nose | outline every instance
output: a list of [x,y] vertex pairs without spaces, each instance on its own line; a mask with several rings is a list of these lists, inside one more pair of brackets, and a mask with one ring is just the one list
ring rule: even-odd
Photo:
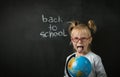
[[82,40],[80,39],[79,38],[78,43],[82,43]]

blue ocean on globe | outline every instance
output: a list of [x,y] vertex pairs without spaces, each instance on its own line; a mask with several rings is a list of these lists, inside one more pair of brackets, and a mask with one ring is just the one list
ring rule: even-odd
[[86,57],[82,56],[78,57],[73,57],[69,60],[67,68],[68,69],[68,73],[69,73],[71,77],[88,77],[91,71],[92,67],[90,62]]

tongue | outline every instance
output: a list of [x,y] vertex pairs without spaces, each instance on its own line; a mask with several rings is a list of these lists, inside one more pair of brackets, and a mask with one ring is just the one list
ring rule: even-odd
[[79,47],[77,48],[78,52],[82,52],[83,48],[84,47]]

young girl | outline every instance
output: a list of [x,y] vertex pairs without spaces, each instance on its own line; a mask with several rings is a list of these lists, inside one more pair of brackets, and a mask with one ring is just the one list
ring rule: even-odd
[[93,21],[94,20],[90,20],[89,19],[88,24],[82,24],[77,21],[74,21],[70,22],[69,30],[70,38],[71,36],[71,41],[73,48],[75,52],[68,56],[66,60],[65,67],[65,71],[64,69],[65,75],[64,77],[70,77],[70,76],[67,69],[67,65],[70,58],[73,57],[83,56],[87,58],[91,63],[92,67],[92,70],[88,77],[107,77],[104,67],[102,63],[101,58],[100,56],[92,52],[90,48],[90,45],[92,41],[92,36],[96,31],[96,27]]

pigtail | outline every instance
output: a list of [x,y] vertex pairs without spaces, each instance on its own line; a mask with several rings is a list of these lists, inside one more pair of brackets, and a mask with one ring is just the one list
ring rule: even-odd
[[94,34],[95,33],[97,29],[95,24],[93,20],[89,20],[88,23],[88,27],[91,31],[91,34]]
[[71,34],[71,32],[75,26],[77,26],[79,23],[79,21],[72,21],[67,23],[71,24],[70,25],[68,29],[69,34]]

